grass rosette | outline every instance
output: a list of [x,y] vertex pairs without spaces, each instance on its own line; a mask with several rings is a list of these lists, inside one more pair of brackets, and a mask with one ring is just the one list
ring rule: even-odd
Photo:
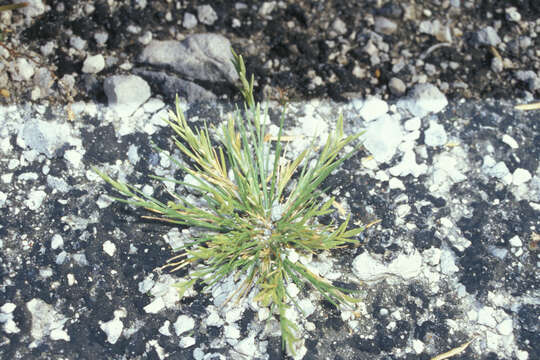
[[254,300],[264,307],[269,307],[279,318],[283,345],[293,354],[298,335],[298,326],[285,315],[289,307],[298,301],[287,292],[288,285],[293,283],[301,290],[307,283],[319,291],[323,297],[335,305],[342,304],[351,305],[357,301],[347,290],[335,286],[309,269],[294,257],[286,254],[312,254],[359,242],[355,238],[364,228],[348,229],[349,217],[338,226],[334,222],[322,226],[316,218],[333,212],[334,199],[327,197],[319,187],[330,174],[357,151],[359,144],[351,151],[343,154],[344,148],[359,138],[360,134],[345,136],[343,132],[343,117],[339,117],[335,131],[331,132],[317,157],[317,149],[311,146],[301,152],[295,160],[287,160],[282,142],[285,108],[282,113],[277,138],[267,134],[267,110],[262,110],[260,104],[255,102],[253,94],[253,76],[248,80],[242,57],[233,53],[233,61],[241,82],[240,90],[245,100],[243,111],[238,109],[218,131],[219,145],[214,144],[206,125],[200,129],[194,130],[190,127],[176,100],[176,112],[170,111],[170,119],[166,120],[175,133],[174,144],[191,162],[191,166],[172,158],[178,167],[195,180],[187,182],[156,176],[151,177],[164,182],[171,182],[197,191],[202,199],[196,205],[177,193],[170,192],[171,199],[165,202],[148,195],[134,186],[116,181],[104,173],[94,169],[104,180],[125,197],[113,199],[138,207],[142,207],[157,214],[146,218],[161,220],[184,227],[195,227],[201,230],[182,246],[174,251],[179,253],[164,266],[175,270],[190,266],[189,280],[176,284],[181,296],[199,280],[205,284],[204,291],[208,290],[232,274],[244,278],[231,296],[241,300],[252,291],[256,293]]

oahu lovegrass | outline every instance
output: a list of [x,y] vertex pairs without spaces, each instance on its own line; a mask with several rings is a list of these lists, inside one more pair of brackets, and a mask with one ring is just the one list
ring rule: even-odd
[[346,290],[335,286],[309,269],[292,254],[313,254],[350,244],[358,244],[356,237],[364,228],[348,229],[349,216],[342,224],[321,225],[316,218],[333,212],[334,199],[327,197],[319,187],[330,174],[357,151],[360,144],[354,146],[352,152],[342,153],[345,147],[358,139],[361,134],[345,136],[343,132],[343,117],[339,117],[335,130],[329,134],[325,146],[317,150],[313,145],[306,149],[294,160],[286,160],[283,138],[284,115],[281,116],[278,135],[273,137],[267,133],[268,115],[254,99],[253,90],[254,78],[248,80],[242,57],[233,53],[233,60],[241,82],[240,90],[245,102],[242,111],[238,109],[220,129],[218,139],[212,139],[207,126],[194,130],[189,126],[176,100],[176,113],[170,112],[170,119],[166,121],[176,134],[173,142],[194,166],[172,159],[184,173],[196,180],[187,182],[156,176],[152,178],[165,182],[173,182],[181,189],[191,188],[199,194],[204,205],[190,203],[181,194],[171,192],[168,201],[150,197],[134,186],[116,181],[104,173],[94,169],[107,183],[126,198],[113,198],[119,201],[149,210],[158,215],[148,217],[184,227],[195,227],[201,230],[182,247],[174,250],[178,254],[164,266],[173,270],[189,267],[190,271],[186,281],[176,285],[181,296],[198,281],[205,283],[204,292],[232,274],[245,277],[232,296],[239,300],[255,290],[255,299],[262,307],[270,307],[271,313],[279,317],[283,344],[292,354],[299,335],[297,325],[285,315],[289,306],[297,306],[297,300],[288,293],[287,288],[293,282],[300,290],[308,283],[319,291],[325,299],[336,305],[341,304],[351,305],[358,301]]

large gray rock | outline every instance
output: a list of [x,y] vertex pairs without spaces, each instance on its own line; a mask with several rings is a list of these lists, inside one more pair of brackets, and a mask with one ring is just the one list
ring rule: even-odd
[[214,34],[195,34],[182,41],[167,40],[163,41],[154,40],[144,49],[139,59],[142,63],[169,68],[171,68],[183,76],[189,79],[205,80],[217,82],[222,81],[234,82],[239,78],[231,61],[232,57],[231,52],[231,45],[228,39],[220,35]]
[[203,101],[207,101],[216,99],[216,95],[193,82],[184,80],[173,75],[170,75],[164,72],[150,71],[139,71],[136,73],[150,82],[157,85],[162,93],[171,98],[174,98],[177,94],[181,97],[185,98],[188,102]]
[[124,117],[132,114],[143,104],[150,98],[151,94],[150,88],[146,81],[139,76],[131,75],[117,75],[107,78],[104,82],[104,90],[108,100],[109,105],[113,107],[120,116]]

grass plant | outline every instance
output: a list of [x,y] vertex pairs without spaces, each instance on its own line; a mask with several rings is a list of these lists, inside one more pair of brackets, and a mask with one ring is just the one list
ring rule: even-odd
[[271,312],[279,318],[283,345],[294,355],[294,344],[299,334],[297,324],[286,316],[287,309],[298,304],[286,289],[292,282],[301,290],[307,283],[319,291],[325,299],[334,304],[352,304],[357,301],[348,290],[337,287],[314,272],[290,254],[315,254],[358,242],[356,237],[364,228],[349,228],[349,217],[339,225],[334,222],[324,225],[318,222],[318,217],[333,213],[334,199],[325,195],[326,189],[319,189],[325,179],[358,150],[359,142],[347,153],[344,148],[357,140],[361,134],[345,136],[343,130],[343,117],[339,117],[335,130],[329,134],[324,146],[317,150],[313,144],[303,151],[294,160],[287,160],[286,148],[283,144],[285,111],[284,106],[277,137],[268,135],[268,111],[255,102],[253,92],[254,78],[248,79],[243,59],[233,52],[233,62],[240,77],[240,90],[244,99],[243,108],[237,110],[221,127],[214,140],[206,124],[200,129],[192,129],[176,100],[176,112],[170,111],[170,119],[165,120],[175,133],[174,143],[192,165],[171,158],[183,172],[195,179],[195,183],[156,176],[151,176],[159,181],[176,183],[177,189],[190,188],[198,192],[204,205],[191,203],[178,192],[171,192],[168,201],[149,196],[136,187],[113,179],[99,170],[93,169],[123,197],[113,199],[138,207],[142,207],[156,214],[148,217],[183,227],[195,227],[201,230],[182,247],[174,250],[177,254],[164,266],[173,270],[189,267],[187,281],[176,284],[181,296],[197,282],[203,282],[207,291],[232,274],[243,277],[233,295],[238,301],[255,290],[254,300],[264,307],[270,307]]

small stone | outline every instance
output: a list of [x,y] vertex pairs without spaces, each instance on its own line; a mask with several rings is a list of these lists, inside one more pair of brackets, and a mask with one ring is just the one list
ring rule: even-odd
[[300,292],[300,291],[296,285],[297,284],[291,283],[289,284],[288,284],[286,289],[289,296],[293,298],[297,298],[296,297]]
[[196,343],[195,338],[194,338],[190,336],[186,336],[188,337],[183,337],[180,341],[179,346],[182,348],[187,348],[194,345]]
[[103,55],[99,54],[98,55],[92,56],[88,56],[84,62],[83,64],[82,71],[84,73],[89,73],[94,74],[98,73],[104,69],[105,65],[105,61]]
[[510,136],[506,134],[504,134],[501,140],[513,149],[518,149],[519,147],[519,146],[515,139]]
[[144,311],[147,313],[155,314],[162,310],[165,306],[164,299],[163,301],[162,297],[158,297],[153,301],[151,303],[144,307]]
[[368,282],[378,281],[390,276],[399,277],[406,280],[418,276],[422,268],[422,256],[417,252],[410,255],[401,254],[389,264],[384,264],[370,255],[368,252],[364,252],[364,253],[356,257],[353,262],[353,272],[360,280]]
[[179,315],[177,319],[173,326],[177,335],[180,336],[180,335],[193,329],[195,325],[195,323],[193,319],[185,315]]
[[159,333],[165,336],[170,336],[172,335],[169,329],[170,321],[168,320],[166,320],[163,325],[158,329]]
[[501,337],[495,333],[490,331],[486,331],[485,333],[486,345],[486,350],[489,351],[494,352],[498,350],[500,343],[500,341]]
[[110,241],[108,240],[104,242],[102,246],[105,253],[112,257],[114,254],[116,250],[116,245]]
[[138,39],[139,43],[144,44],[142,45],[147,45],[152,41],[153,37],[152,32],[150,31],[146,31],[145,33],[141,35]]
[[302,310],[306,317],[308,317],[315,312],[315,307],[312,302],[308,299],[306,298],[302,298],[298,303],[299,306]]
[[516,235],[509,240],[509,244],[513,247],[520,247],[522,246],[522,242],[519,237],[520,236]]
[[407,204],[404,204],[397,206],[396,210],[395,210],[397,218],[403,218],[408,214],[409,214],[411,207]]
[[275,1],[272,1],[268,2],[264,2],[260,7],[258,11],[258,14],[263,17],[269,16],[276,7],[277,3]]
[[12,319],[8,319],[4,324],[3,328],[6,333],[9,334],[15,334],[20,332],[20,327],[19,329],[17,325]]
[[371,56],[375,56],[378,52],[378,50],[376,46],[374,45],[372,41],[370,41],[363,47],[363,51],[367,53],[367,54]]
[[510,21],[518,23],[521,19],[521,16],[517,9],[514,7],[510,7],[505,9],[506,19]]
[[118,340],[122,333],[123,329],[123,323],[119,318],[115,316],[114,319],[111,320],[107,322],[101,323],[100,327],[107,336],[107,341],[112,344],[115,344]]
[[223,319],[220,318],[219,314],[215,312],[211,312],[206,321],[206,325],[209,326],[222,326],[224,323]]
[[501,41],[500,37],[498,36],[497,32],[493,27],[489,26],[488,26],[483,29],[477,32],[476,37],[477,42],[482,45],[495,46],[502,42]]
[[492,328],[495,328],[497,324],[496,325],[495,314],[495,310],[491,307],[487,306],[483,306],[478,312],[478,323]]
[[[31,315],[31,324],[30,335],[36,340],[41,340],[50,334],[50,329],[61,329],[66,320],[63,315],[56,312],[53,306],[38,298],[34,298],[26,303],[26,307]],[[25,331],[29,331],[26,328]]]
[[502,322],[498,324],[496,328],[499,334],[506,336],[512,334],[513,330],[513,324],[512,319],[508,319],[510,318],[503,320]]
[[495,164],[496,165],[491,165],[491,163],[485,161],[487,160],[485,158],[483,168],[487,175],[493,177],[498,178],[502,180],[508,176],[510,176],[510,183],[512,179],[512,175],[504,162],[501,161]]
[[70,39],[70,45],[77,50],[81,51],[82,50],[86,47],[87,42],[78,36],[72,36]]
[[48,41],[47,43],[39,48],[40,51],[41,49],[41,54],[44,56],[48,56],[52,54],[56,45],[55,45],[54,41]]
[[34,190],[30,192],[28,199],[24,201],[24,203],[29,209],[34,211],[40,208],[47,195],[44,191],[40,190]]
[[16,306],[15,304],[11,303],[6,303],[0,307],[0,312],[4,313],[5,314],[9,314],[13,312],[15,310]]
[[67,333],[67,332],[61,329],[55,329],[53,330],[52,330],[49,336],[50,336],[51,340],[55,341],[62,340],[66,341],[70,341],[70,337]]
[[437,113],[443,110],[447,106],[448,102],[444,94],[434,85],[427,83],[417,84],[417,85],[409,91],[409,96],[404,102],[405,107],[415,116],[423,117],[430,113]]
[[240,353],[247,357],[252,359],[255,358],[255,355],[257,351],[257,346],[255,343],[254,336],[250,336],[240,341],[235,347],[238,351]]
[[531,180],[533,178],[528,170],[521,168],[517,168],[514,172],[512,176],[512,182],[514,185],[518,185],[523,184]]
[[392,189],[399,189],[404,190],[406,189],[402,181],[394,177],[392,177],[389,181],[389,188]]
[[6,202],[7,198],[7,194],[3,192],[0,192],[0,208],[4,206]]
[[116,75],[107,78],[104,82],[104,89],[109,103],[117,112],[122,117],[132,115],[151,95],[151,91],[147,82],[138,76],[132,75]]
[[340,18],[336,18],[332,24],[331,27],[331,29],[337,33],[339,35],[344,35],[347,31],[347,27],[345,23]]
[[31,77],[34,76],[34,71],[35,73],[34,67],[29,61],[24,58],[18,58],[16,62],[15,61],[15,65],[17,69],[17,73],[21,78],[23,80],[30,80]]
[[525,350],[521,350],[517,349],[515,352],[515,354],[518,360],[528,360],[529,358],[529,353]]
[[68,285],[71,286],[72,286],[77,283],[77,282],[74,275],[70,273],[68,275],[67,273],[67,277]]
[[141,30],[142,29],[138,26],[131,24],[127,26],[126,31],[131,34],[139,34]]
[[143,106],[144,111],[147,113],[152,114],[165,107],[165,103],[161,100],[156,98],[150,98]]
[[393,34],[397,29],[397,24],[387,18],[383,17],[376,17],[374,27],[375,25],[375,31],[382,34],[389,35]]
[[447,140],[447,135],[445,130],[443,126],[431,120],[430,126],[425,132],[425,139],[424,141],[426,145],[431,147],[442,146],[446,144]]
[[401,126],[398,120],[388,115],[384,115],[375,121],[370,123],[366,130],[364,145],[366,148],[373,156],[378,163],[384,163],[391,160],[396,152],[398,147],[402,140],[402,133]]
[[438,20],[428,21],[430,20],[425,20],[420,23],[418,30],[421,33],[425,33],[433,36],[441,42],[448,42],[448,43],[452,42],[452,33],[450,28],[448,25],[444,25]]
[[207,25],[213,25],[216,20],[219,18],[213,8],[209,5],[202,5],[197,7],[197,15],[200,22]]
[[233,323],[238,321],[242,318],[243,308],[239,307],[235,307],[235,308],[230,309],[226,312],[225,317],[226,322],[229,323]]
[[441,253],[440,264],[441,268],[441,272],[446,275],[450,276],[455,273],[459,271],[459,268],[456,266],[455,261],[455,257],[452,251],[447,249],[443,249]]
[[412,345],[413,349],[417,354],[421,354],[423,351],[425,347],[424,343],[421,341],[417,339],[415,339],[412,341]]
[[376,97],[370,97],[364,102],[359,114],[366,121],[371,121],[380,117],[388,112],[388,105],[385,101],[380,99]]
[[261,307],[258,311],[258,317],[259,321],[263,321],[269,318],[270,314],[270,310],[266,307],[262,308]]
[[224,331],[223,333],[225,338],[232,339],[238,339],[240,336],[240,332],[238,328],[234,325],[228,325],[224,327]]
[[17,11],[20,11],[27,17],[33,18],[42,15],[47,9],[44,0],[15,0],[14,3],[19,3],[26,2],[27,6]]
[[197,26],[197,20],[196,16],[188,12],[187,11],[184,15],[183,19],[182,26],[187,29],[191,29]]
[[57,256],[55,260],[55,263],[58,265],[62,265],[65,261],[67,258],[67,252],[63,251],[61,251]]
[[392,93],[393,94],[397,96],[403,95],[406,91],[406,86],[404,82],[400,79],[395,77],[392,77],[389,82],[388,84],[389,88]]
[[440,263],[442,252],[439,248],[432,247],[424,251],[424,255],[427,263],[432,266],[436,266]]
[[108,39],[108,33],[104,32],[97,32],[94,34],[94,38],[98,46],[105,46],[106,43]]
[[413,131],[419,130],[421,125],[421,119],[418,117],[413,117],[405,122],[404,125],[405,130],[412,132]]
[[55,250],[63,247],[64,243],[62,236],[58,234],[55,234],[52,239],[51,242],[51,249]]
[[491,70],[496,73],[502,72],[504,68],[504,64],[502,59],[499,57],[496,56],[492,58],[491,65]]

